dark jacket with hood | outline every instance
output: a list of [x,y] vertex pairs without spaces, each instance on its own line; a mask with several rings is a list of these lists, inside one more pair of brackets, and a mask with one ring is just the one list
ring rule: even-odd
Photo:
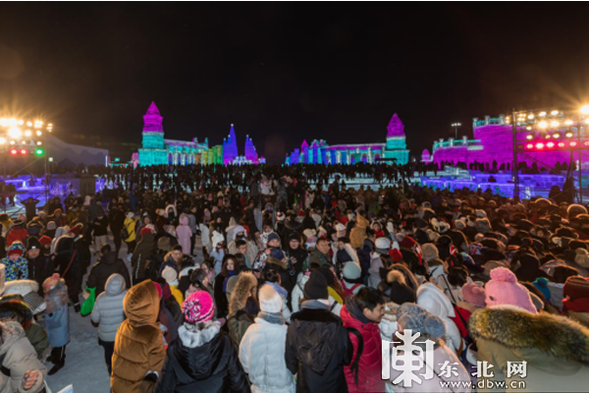
[[103,255],[100,261],[93,266],[88,276],[87,285],[88,288],[96,288],[95,292],[96,296],[104,292],[106,282],[111,275],[117,273],[122,275],[125,280],[127,289],[131,287],[128,269],[123,261],[117,258],[115,252],[111,251]]
[[288,328],[285,354],[287,367],[293,374],[297,374],[297,392],[339,393],[348,391],[344,370],[344,365],[348,364],[351,360],[353,348],[349,341],[348,332],[343,326],[341,319],[326,309],[313,309],[303,308],[300,312],[294,313],[291,317],[291,324]]
[[210,321],[204,329],[197,331],[189,331],[186,326],[180,327],[178,340],[170,346],[164,367],[162,371],[162,376],[156,392],[160,393],[191,393],[238,392],[249,392],[250,388],[245,374],[239,361],[236,349],[232,344],[228,336],[220,331],[220,323]]
[[132,271],[133,277],[137,280],[142,280],[147,278],[147,269],[148,261],[152,259],[155,252],[155,238],[153,233],[147,233],[142,236],[135,249],[133,253],[132,260]]

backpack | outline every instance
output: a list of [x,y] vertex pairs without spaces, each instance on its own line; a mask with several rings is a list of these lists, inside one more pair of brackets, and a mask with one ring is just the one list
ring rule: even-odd
[[363,338],[361,334],[356,328],[349,327],[345,329],[347,329],[349,333],[353,334],[358,340],[358,345],[356,353],[356,357],[353,360],[350,365],[351,370],[354,375],[355,384],[358,386],[358,382],[359,362],[361,356],[363,352],[363,348],[364,344]]
[[123,226],[122,230],[121,228],[120,236],[122,240],[129,238],[130,235],[128,231],[126,226]]
[[354,290],[360,286],[362,285],[362,283],[358,283],[354,284],[351,288],[348,289],[344,282],[342,278],[341,285],[343,290],[344,296],[344,298],[355,295],[354,294]]

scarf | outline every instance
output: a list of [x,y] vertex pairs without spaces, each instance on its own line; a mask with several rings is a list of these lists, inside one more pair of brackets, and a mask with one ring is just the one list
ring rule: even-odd
[[346,308],[352,317],[364,324],[367,324],[372,322],[363,314],[363,310],[360,310],[360,308],[356,302],[357,301],[354,301],[353,297],[349,296],[350,297],[346,298],[345,304]]
[[301,308],[306,309],[322,309],[329,310],[329,301],[325,299],[318,299],[316,300],[306,300],[301,303]]
[[282,313],[277,313],[260,311],[257,316],[259,318],[269,323],[280,325],[284,325],[285,323]]

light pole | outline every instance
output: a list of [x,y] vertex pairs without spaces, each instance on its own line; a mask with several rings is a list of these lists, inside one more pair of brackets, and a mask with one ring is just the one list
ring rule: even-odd
[[461,127],[462,125],[461,123],[457,122],[456,123],[452,123],[451,126],[455,128],[455,139],[458,139],[458,127]]

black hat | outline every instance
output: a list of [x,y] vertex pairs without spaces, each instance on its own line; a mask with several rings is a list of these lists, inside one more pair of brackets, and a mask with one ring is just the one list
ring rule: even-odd
[[556,230],[555,235],[559,237],[577,238],[578,236],[579,235],[572,230],[572,229],[564,227],[561,227]]
[[27,245],[27,251],[33,249],[42,249],[41,243],[37,237],[32,236],[28,238]]
[[393,281],[390,285],[391,288],[389,297],[391,301],[399,305],[406,303],[416,303],[416,295],[415,291],[406,284],[397,282],[398,281]]
[[517,226],[521,229],[526,231],[530,231],[536,225],[530,221],[526,219],[523,219],[518,221]]
[[327,281],[321,272],[317,271],[312,271],[310,275],[309,279],[305,285],[303,293],[306,300],[327,299],[329,298]]

